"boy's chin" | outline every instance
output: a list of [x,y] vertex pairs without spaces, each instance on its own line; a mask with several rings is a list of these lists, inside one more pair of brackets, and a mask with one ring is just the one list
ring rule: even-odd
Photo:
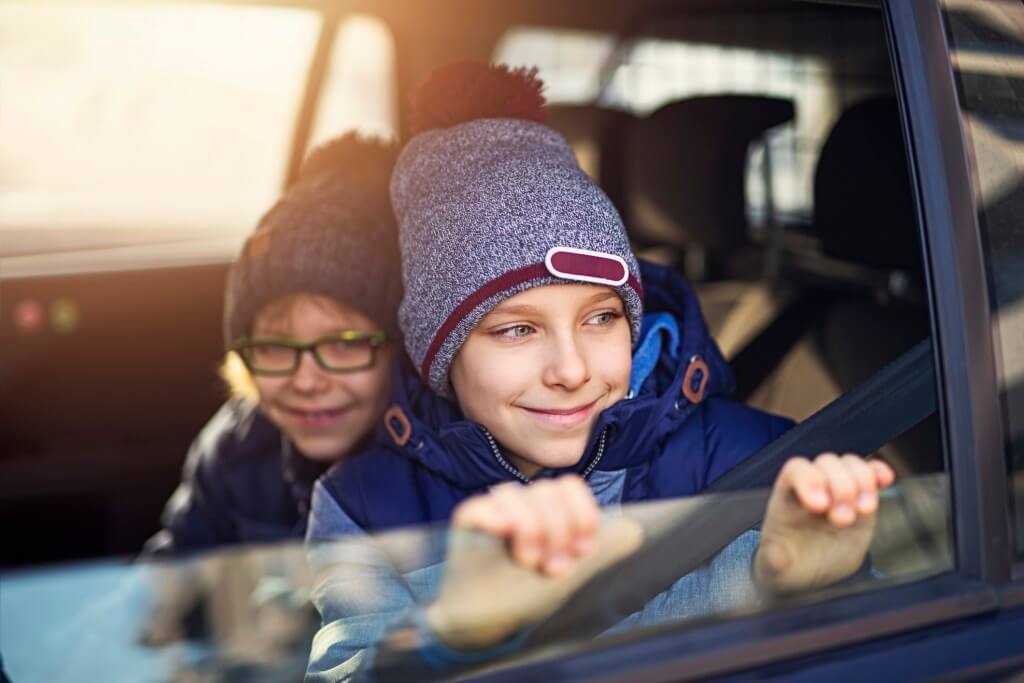
[[347,439],[315,438],[298,438],[292,437],[293,444],[306,459],[317,462],[326,463],[332,463],[343,459],[352,446]]
[[545,443],[541,440],[535,440],[530,445],[529,451],[522,458],[544,469],[562,469],[575,466],[583,456],[584,443],[576,445],[570,445],[563,443]]

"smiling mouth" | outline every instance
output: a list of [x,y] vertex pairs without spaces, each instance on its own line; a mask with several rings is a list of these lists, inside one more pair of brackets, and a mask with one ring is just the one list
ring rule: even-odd
[[343,416],[350,411],[350,407],[324,409],[318,410],[302,410],[280,405],[280,408],[301,426],[314,429],[328,427],[332,425]]
[[564,409],[543,409],[519,406],[530,415],[546,425],[565,428],[575,427],[585,422],[593,413],[599,400],[595,400],[585,405]]

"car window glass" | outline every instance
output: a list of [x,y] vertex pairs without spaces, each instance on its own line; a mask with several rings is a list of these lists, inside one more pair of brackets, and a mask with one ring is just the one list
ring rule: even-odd
[[[361,647],[370,632],[386,634],[408,610],[435,599],[445,550],[461,538],[477,545],[486,563],[494,560],[494,543],[462,532],[450,537],[445,526],[416,528],[321,545],[311,550],[312,566],[301,544],[272,545],[212,553],[187,561],[125,564],[112,561],[30,572],[13,570],[1,574],[0,641],[6,670],[12,680],[62,680],[72,676],[88,680],[187,680],[201,675],[203,680],[242,675],[247,680],[299,680],[303,675],[319,620],[310,600],[337,601],[334,608],[363,610],[362,617],[341,618],[324,637],[339,647]],[[930,475],[904,481],[884,498],[878,517],[878,533],[872,548],[873,566],[854,579],[829,589],[770,601],[756,593],[749,581],[749,549],[742,540],[697,574],[692,586],[680,585],[595,639],[584,635],[591,626],[579,621],[566,624],[549,642],[529,644],[499,657],[507,667],[527,658],[558,656],[599,646],[610,639],[639,638],[658,629],[691,630],[718,620],[748,617],[797,604],[807,604],[877,587],[891,587],[951,569],[945,500],[945,475]],[[606,512],[605,521],[624,518],[643,526],[649,543],[673,523],[728,507],[764,504],[765,490],[628,506]],[[527,589],[526,572],[513,572],[496,579],[487,600],[497,601],[495,590],[513,597]],[[623,585],[634,585],[643,577],[622,575]],[[708,579],[713,571],[723,574],[715,582]],[[420,656],[410,642],[408,655]],[[601,603],[601,594],[587,598]]]
[[989,302],[994,318],[993,334],[1003,407],[1008,464],[1016,494],[1012,499],[1017,555],[1024,558],[1024,489],[1020,485],[1024,476],[1024,237],[1019,218],[1024,208],[1024,7],[1018,2],[967,3],[960,0],[948,0],[943,3],[971,165],[983,246],[988,268]]
[[313,147],[347,131],[354,130],[363,135],[394,139],[397,135],[397,105],[393,38],[387,25],[379,19],[369,15],[353,14],[342,20],[333,48],[308,147]]
[[20,2],[0,5],[0,75],[6,95],[0,118],[0,229],[5,257],[213,237],[240,236],[247,232],[281,189],[296,115],[321,24],[318,12],[295,8],[207,4],[161,5]]
[[[779,127],[752,146],[748,165],[747,206],[755,230],[774,218],[807,222],[812,218],[814,160],[839,112],[858,100],[886,90],[887,82],[879,79],[874,69],[865,67],[865,58],[880,51],[882,36],[878,23],[843,21],[844,35],[858,34],[858,41],[842,40],[831,48],[824,43],[841,30],[835,20],[799,20],[801,40],[814,39],[819,45],[805,45],[802,52],[791,51],[792,44],[760,49],[744,47],[745,38],[762,30],[758,25],[780,20],[740,13],[730,18],[730,27],[723,31],[721,17],[689,17],[687,31],[704,39],[689,40],[641,37],[618,44],[606,34],[524,27],[509,30],[495,49],[495,61],[517,64],[537,64],[546,84],[545,95],[553,105],[592,103],[645,116],[672,101],[704,95],[747,93],[792,98],[797,109],[794,120]],[[768,173],[772,182],[764,182]]]

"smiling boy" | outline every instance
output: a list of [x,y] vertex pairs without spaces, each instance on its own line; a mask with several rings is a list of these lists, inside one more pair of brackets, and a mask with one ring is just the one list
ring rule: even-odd
[[[692,289],[672,270],[636,261],[616,208],[581,170],[564,138],[543,124],[543,99],[534,72],[460,63],[440,70],[413,97],[418,130],[397,162],[390,190],[399,225],[405,292],[398,318],[413,367],[396,373],[382,441],[370,451],[334,468],[316,484],[309,535],[311,542],[451,518],[455,528],[481,531],[506,542],[509,562],[545,578],[532,591],[496,580],[500,572],[461,572],[460,547],[451,548],[439,597],[412,622],[457,662],[459,651],[488,651],[543,617],[599,566],[634,548],[639,539],[628,530],[602,541],[598,506],[691,496],[789,428],[790,422],[729,400],[734,378],[705,325]],[[836,581],[862,565],[880,488],[893,480],[887,466],[828,453],[812,462],[793,458],[777,479],[763,533],[745,533],[699,577],[681,577],[668,607],[677,618],[721,609],[752,572],[767,590],[791,590]],[[433,595],[423,576],[378,596],[387,607],[370,609],[331,571],[313,596],[326,624],[314,643],[309,678],[338,679],[357,670],[362,653],[395,619],[393,614]],[[515,596],[510,600],[465,598],[478,595]]]
[[189,452],[181,482],[164,509],[163,528],[147,544],[145,553],[155,555],[184,554],[230,544],[300,539],[304,536],[313,483],[330,465],[360,449],[386,407],[396,318],[401,291],[394,221],[387,196],[387,183],[396,153],[394,146],[348,134],[316,148],[302,166],[296,180],[262,218],[229,269],[225,291],[223,330],[226,352],[221,372],[232,395],[197,436]]

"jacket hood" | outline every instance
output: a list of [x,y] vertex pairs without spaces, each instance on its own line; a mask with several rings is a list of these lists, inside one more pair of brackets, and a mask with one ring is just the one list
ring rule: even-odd
[[[583,457],[574,467],[544,471],[535,476],[552,476],[569,472],[588,473],[595,469],[613,471],[638,465],[658,454],[658,447],[700,402],[711,396],[731,394],[735,385],[733,375],[708,330],[694,292],[683,278],[668,268],[641,261],[640,265],[645,294],[644,330],[634,353],[633,392],[600,414]],[[405,357],[395,365],[390,407],[377,433],[378,444],[418,464],[462,490],[480,490],[501,481],[519,479],[494,454],[483,427],[464,418],[457,404],[433,393],[420,379],[411,362]],[[596,448],[601,433],[606,433],[604,450]],[[646,355],[644,368],[639,368],[642,353]]]

